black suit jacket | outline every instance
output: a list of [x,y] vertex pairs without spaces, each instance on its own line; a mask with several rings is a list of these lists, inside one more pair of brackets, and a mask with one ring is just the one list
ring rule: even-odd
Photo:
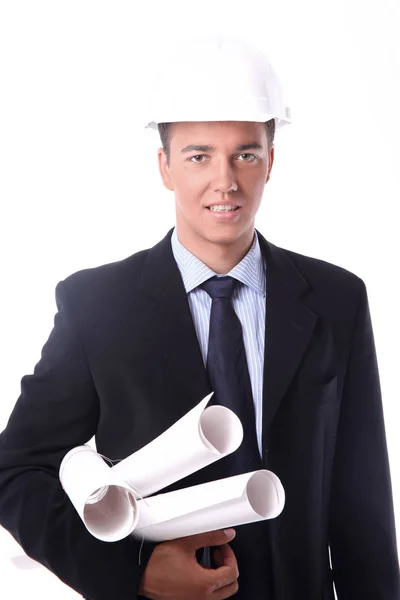
[[[171,229],[161,242],[122,261],[75,273],[56,286],[57,312],[54,326],[33,374],[22,377],[21,395],[0,438],[0,522],[29,554],[74,589],[92,600],[133,600],[137,595],[140,578],[155,545],[145,542],[139,562],[139,543],[130,538],[114,543],[100,542],[87,532],[58,481],[58,468],[65,453],[96,435],[97,451],[113,459],[122,459],[154,439],[185,414],[210,391],[183,283],[171,251]],[[274,600],[333,600],[332,580],[340,600],[399,600],[400,591],[392,496],[378,370],[365,283],[360,278],[340,267],[277,247],[260,235],[261,250],[267,261],[266,338],[263,398],[263,466],[279,475],[286,492],[286,504],[281,516],[269,522]],[[189,482],[202,480],[201,471]]]

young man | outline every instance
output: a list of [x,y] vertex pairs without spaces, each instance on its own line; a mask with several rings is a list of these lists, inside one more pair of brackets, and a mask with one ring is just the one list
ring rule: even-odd
[[[222,39],[203,48],[186,72],[182,64],[168,69],[169,86],[157,97],[161,107],[156,120],[164,146],[157,152],[163,184],[175,194],[177,223],[157,245],[119,262],[75,273],[58,284],[56,322],[33,374],[22,379],[22,392],[0,441],[0,520],[27,552],[88,599],[95,600],[149,598],[156,600],[215,600],[231,597],[256,600],[333,600],[333,581],[340,600],[394,600],[400,597],[399,573],[390,478],[378,372],[366,288],[362,279],[340,267],[274,246],[255,229],[255,217],[274,162],[274,126],[285,118],[269,66],[247,46]],[[144,543],[139,564],[140,544],[130,537],[115,543],[102,543],[89,534],[59,484],[58,468],[65,453],[96,435],[97,451],[111,458],[124,458],[148,443],[214,390],[217,403],[234,402],[244,424],[243,449],[168,488],[174,489],[257,468],[268,468],[279,476],[287,493],[284,512],[274,520],[237,527],[235,535],[219,531],[158,544]],[[212,564],[207,563],[207,549],[211,548]]]

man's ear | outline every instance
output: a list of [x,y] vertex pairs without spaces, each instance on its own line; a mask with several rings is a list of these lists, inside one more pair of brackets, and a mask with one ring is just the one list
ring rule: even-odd
[[167,163],[167,158],[165,152],[163,148],[159,148],[157,152],[158,162],[160,174],[164,185],[168,190],[173,191],[174,189],[173,182],[170,173],[170,169]]
[[269,181],[272,168],[274,160],[274,150],[275,148],[273,144],[269,152],[269,162],[268,166],[267,177],[265,183],[265,184]]

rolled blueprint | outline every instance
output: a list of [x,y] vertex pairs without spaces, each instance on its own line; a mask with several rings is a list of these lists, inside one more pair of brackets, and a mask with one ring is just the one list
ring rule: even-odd
[[138,517],[137,502],[132,488],[108,466],[101,456],[88,446],[78,446],[66,454],[60,465],[59,474],[61,485],[71,501],[89,532],[98,539],[109,542],[121,540],[126,537],[132,532],[136,525]]
[[197,405],[168,429],[150,443],[112,467],[113,473],[131,485],[139,494],[135,498],[146,497],[191,474],[235,451],[241,444],[243,437],[243,427],[237,415],[226,407],[216,405],[205,408],[212,394],[209,394]]
[[160,542],[219,529],[237,526],[276,517],[282,512],[285,502],[285,492],[279,478],[269,470],[259,470],[155,496],[138,501],[138,522],[132,536],[149,541]]

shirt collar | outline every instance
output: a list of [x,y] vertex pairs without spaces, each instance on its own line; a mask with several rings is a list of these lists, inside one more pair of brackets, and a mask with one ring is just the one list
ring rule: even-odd
[[[175,226],[171,238],[171,244],[174,257],[180,271],[187,294],[210,278],[214,276],[220,276],[211,269],[182,245],[178,238]],[[245,257],[226,275],[233,277],[249,287],[259,294],[265,297],[266,289],[265,264],[262,256],[257,233],[255,230],[253,243]]]

